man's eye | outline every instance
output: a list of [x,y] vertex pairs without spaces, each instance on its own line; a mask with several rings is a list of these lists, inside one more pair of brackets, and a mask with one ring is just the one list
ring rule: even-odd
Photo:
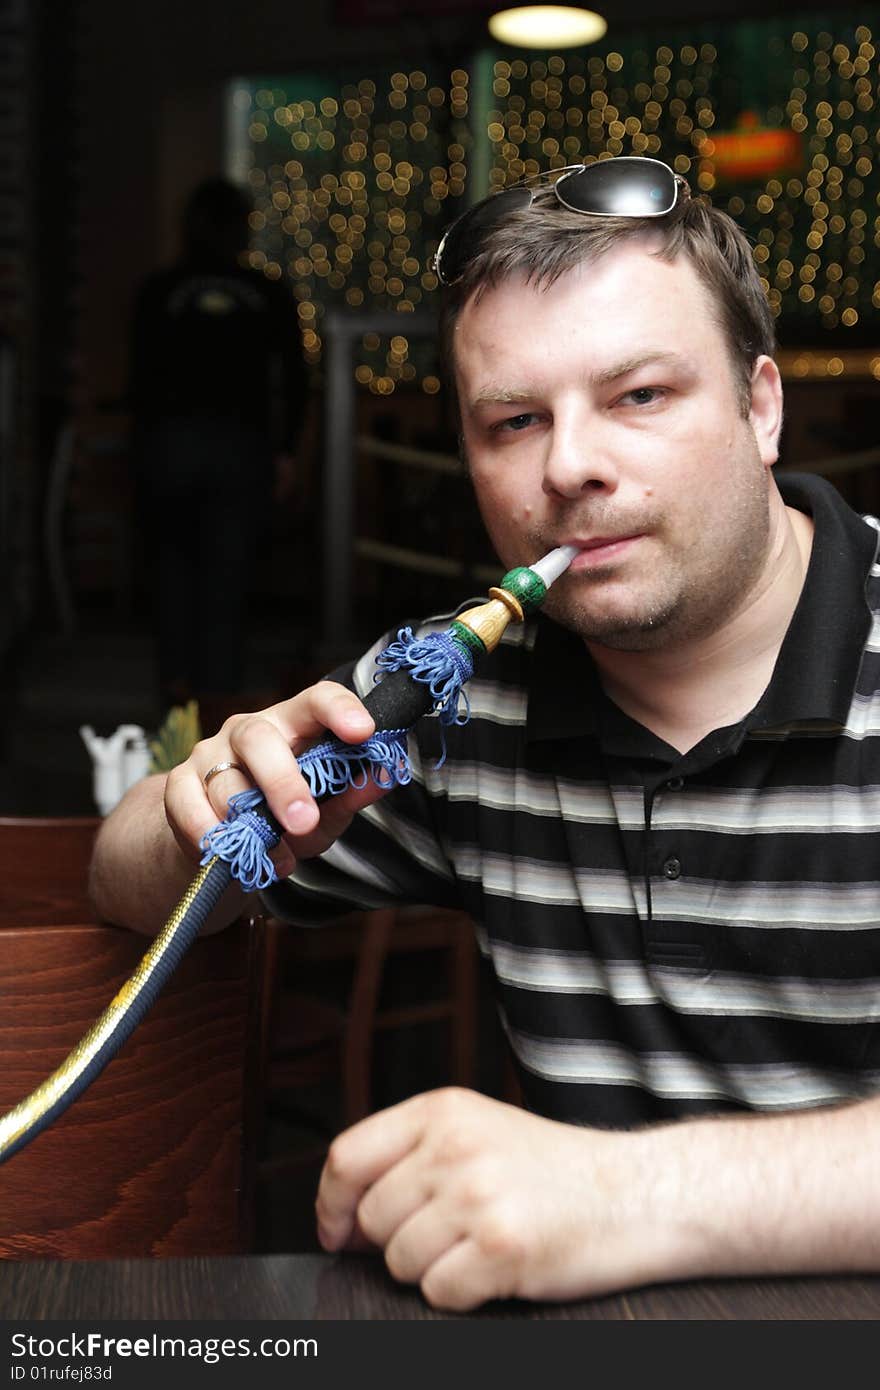
[[648,387],[635,388],[626,393],[623,399],[628,400],[638,405],[644,405],[652,403],[662,395],[662,391],[658,388]]
[[531,413],[525,413],[505,419],[497,423],[493,428],[497,431],[520,431],[526,429],[533,421],[536,417]]

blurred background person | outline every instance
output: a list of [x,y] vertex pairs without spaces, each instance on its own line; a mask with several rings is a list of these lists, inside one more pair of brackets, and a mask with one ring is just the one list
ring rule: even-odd
[[160,696],[164,708],[194,698],[210,704],[242,690],[246,681],[248,601],[259,540],[267,526],[272,502],[286,500],[294,484],[295,459],[309,386],[295,304],[288,289],[241,263],[247,243],[250,200],[234,183],[216,177],[200,184],[190,195],[183,210],[181,255],[176,263],[147,277],[138,292],[132,326],[131,399],[139,544],[143,549],[157,642]]

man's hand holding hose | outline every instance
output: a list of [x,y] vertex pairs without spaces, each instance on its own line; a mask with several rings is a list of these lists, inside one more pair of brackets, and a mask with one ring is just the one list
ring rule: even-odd
[[[283,830],[283,840],[271,854],[279,878],[289,874],[297,861],[322,854],[345,830],[356,812],[385,794],[383,787],[370,778],[362,788],[353,786],[317,805],[296,760],[316,740],[330,733],[346,743],[359,744],[374,732],[374,721],[356,695],[334,681],[321,681],[290,699],[256,712],[232,715],[215,735],[198,743],[187,760],[166,775],[149,778],[130,790],[99,834],[92,867],[92,894],[101,915],[152,935],[158,929],[190,879],[201,857],[200,839],[226,815],[228,801],[234,794],[258,786]],[[132,861],[126,852],[124,868],[114,865],[114,845],[124,845],[129,836],[147,837],[150,852],[136,864],[143,877],[139,892],[132,893]],[[233,885],[211,917],[210,931],[231,923],[241,910],[242,892]],[[207,781],[208,773],[226,764]]]

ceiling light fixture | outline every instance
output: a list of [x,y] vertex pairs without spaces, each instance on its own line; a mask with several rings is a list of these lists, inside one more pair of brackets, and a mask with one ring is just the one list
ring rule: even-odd
[[566,5],[525,5],[499,11],[489,18],[488,27],[492,37],[502,43],[529,48],[556,48],[580,46],[594,42],[603,37],[607,30],[607,22],[601,15],[593,11]]

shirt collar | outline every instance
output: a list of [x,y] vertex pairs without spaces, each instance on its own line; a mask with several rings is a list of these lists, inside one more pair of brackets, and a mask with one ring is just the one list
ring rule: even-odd
[[[864,588],[877,551],[878,533],[845,503],[834,486],[817,476],[780,473],[776,479],[785,503],[813,517],[815,529],[811,556],[802,592],[782,645],[771,682],[758,704],[743,722],[745,731],[764,730],[793,723],[823,721],[842,726],[846,720],[871,620]],[[619,713],[602,690],[597,671],[582,639],[539,614],[527,718],[527,738],[531,741],[603,734]]]

